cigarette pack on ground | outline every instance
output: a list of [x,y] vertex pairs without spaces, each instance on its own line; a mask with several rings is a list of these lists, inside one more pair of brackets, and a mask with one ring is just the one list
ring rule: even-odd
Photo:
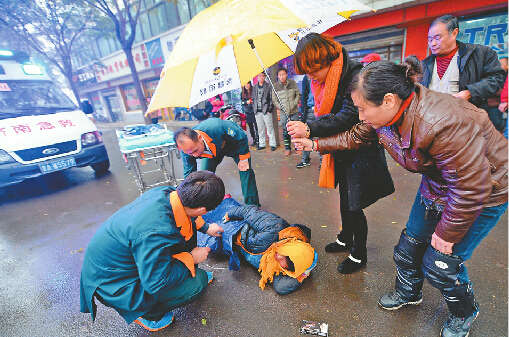
[[303,323],[300,330],[301,334],[306,334],[320,336],[328,337],[328,324],[326,323],[311,321],[303,320]]

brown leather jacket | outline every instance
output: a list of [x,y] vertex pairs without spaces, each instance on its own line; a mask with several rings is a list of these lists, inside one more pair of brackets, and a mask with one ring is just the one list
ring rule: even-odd
[[357,149],[364,144],[379,141],[396,162],[409,171],[423,174],[420,190],[423,197],[431,200],[443,210],[441,218],[435,230],[438,236],[449,242],[459,243],[483,208],[495,206],[507,202],[508,182],[508,142],[494,127],[485,111],[461,99],[455,98],[447,94],[435,92],[417,84],[415,97],[403,115],[400,128],[401,136],[396,126],[384,127],[374,130],[371,126],[359,123],[350,130],[331,137],[318,139],[318,148],[320,152]]

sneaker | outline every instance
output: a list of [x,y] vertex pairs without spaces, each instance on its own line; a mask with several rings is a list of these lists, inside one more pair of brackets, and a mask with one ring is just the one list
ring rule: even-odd
[[265,146],[261,147],[259,146],[258,145],[257,150],[262,150],[266,148]]
[[328,244],[325,247],[325,251],[329,253],[342,252],[349,251],[350,249],[350,245],[347,244],[340,241],[338,240],[340,239],[336,239],[336,241]]
[[355,272],[359,270],[365,266],[366,264],[366,259],[363,260],[354,258],[351,254],[345,260],[338,265],[337,270],[342,274],[350,274]]
[[307,166],[310,166],[310,162],[301,162],[297,164],[296,167],[296,168],[301,169],[299,168],[303,168]]
[[392,291],[392,292],[385,294],[379,299],[378,303],[383,309],[388,310],[396,310],[406,305],[419,305],[422,301],[422,292],[414,299],[406,300],[396,291]]
[[470,316],[462,318],[461,317],[457,317],[451,314],[447,320],[444,324],[442,328],[440,336],[443,337],[468,337],[470,329],[472,324],[480,312],[476,303],[476,309]]
[[160,320],[156,321],[151,321],[140,317],[133,322],[148,330],[152,332],[158,331],[163,329],[167,327],[173,322],[174,318],[174,312],[170,311],[164,315]]
[[275,151],[277,148],[276,146],[271,146],[271,151]]
[[208,282],[209,285],[213,280],[213,272],[209,271],[206,271]]

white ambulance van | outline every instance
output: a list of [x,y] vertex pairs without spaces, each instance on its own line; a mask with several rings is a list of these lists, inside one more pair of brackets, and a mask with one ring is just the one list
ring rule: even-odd
[[54,83],[45,72],[44,68],[30,62],[30,58],[26,53],[0,49],[0,188],[42,175],[75,167],[90,166],[98,174],[104,173],[109,169],[110,163],[101,135],[93,123]]

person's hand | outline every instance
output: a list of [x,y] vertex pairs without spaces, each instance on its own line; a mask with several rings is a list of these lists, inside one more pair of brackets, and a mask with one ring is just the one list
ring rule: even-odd
[[435,233],[433,233],[431,243],[432,247],[441,252],[448,255],[452,254],[452,250],[454,243],[448,242],[442,239]]
[[455,97],[467,100],[468,101],[471,97],[470,91],[468,90],[464,90],[452,95]]
[[304,138],[292,138],[292,142],[297,150],[310,151],[312,151],[313,143],[314,142],[310,139]]
[[305,138],[307,129],[306,124],[300,121],[289,121],[286,126],[289,135],[293,138]]
[[216,223],[211,223],[213,224],[210,224],[208,229],[206,233],[210,236],[217,237],[221,237],[223,232],[224,232],[224,229]]
[[281,113],[280,109],[276,109],[277,116],[277,120],[280,121],[281,117],[280,119],[280,113]]
[[244,159],[246,160],[240,160],[238,163],[238,167],[239,171],[247,171],[249,168],[249,163],[248,159]]
[[205,261],[206,260],[211,249],[208,247],[196,247],[190,252],[193,258],[194,263],[197,264],[198,264]]
[[508,109],[508,102],[501,102],[498,107],[499,111],[502,112],[506,112]]

